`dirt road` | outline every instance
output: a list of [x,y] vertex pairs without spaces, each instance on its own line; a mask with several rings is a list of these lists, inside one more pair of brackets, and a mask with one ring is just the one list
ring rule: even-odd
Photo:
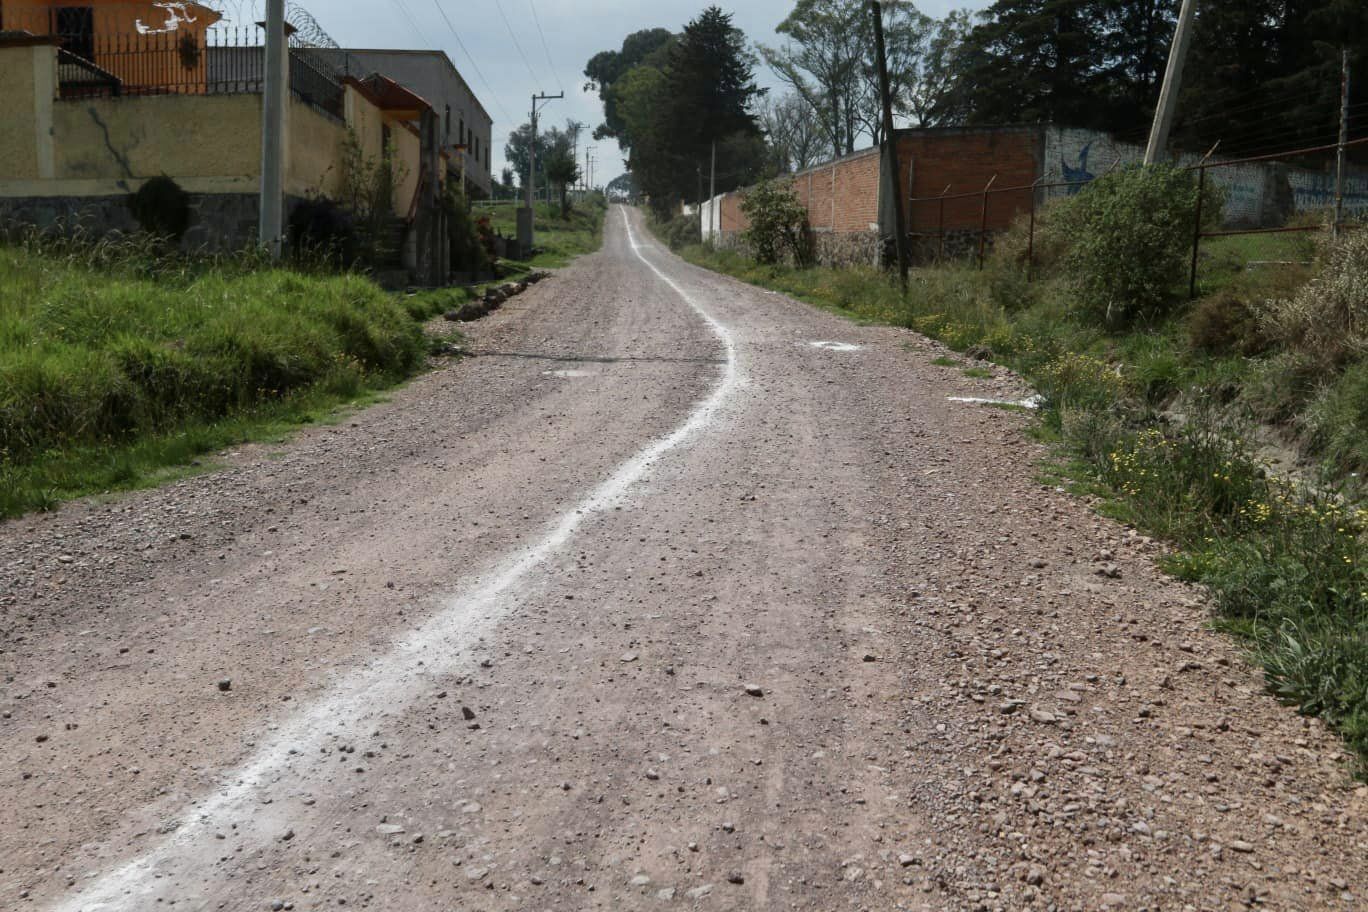
[[0,909],[769,910],[1356,909],[1368,888],[1368,793],[1349,778],[1336,740],[1262,694],[1259,677],[1207,623],[1200,595],[1154,569],[1158,548],[1040,482],[1023,415],[949,398],[1023,396],[1010,377],[979,381],[931,362],[941,351],[913,333],[861,326],[685,265],[648,238],[636,215],[613,211],[604,247],[470,329],[477,356],[432,373],[342,425],[311,430],[288,446],[243,448],[223,470],[164,488],[0,525]]

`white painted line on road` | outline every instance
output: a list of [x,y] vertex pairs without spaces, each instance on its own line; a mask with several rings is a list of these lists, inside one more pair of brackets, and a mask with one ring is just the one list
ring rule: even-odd
[[677,293],[699,315],[723,344],[727,361],[716,387],[672,433],[649,444],[621,465],[582,500],[566,511],[534,546],[505,559],[486,582],[476,578],[471,589],[450,597],[441,611],[395,645],[389,653],[343,678],[330,694],[272,730],[265,743],[245,765],[222,775],[220,789],[181,811],[181,825],[161,843],[93,881],[79,893],[52,907],[61,912],[144,912],[172,885],[173,875],[204,878],[224,851],[214,831],[233,823],[237,845],[254,848],[270,845],[285,825],[283,806],[302,780],[323,783],[326,771],[335,771],[336,759],[319,751],[338,732],[375,730],[375,714],[394,714],[404,709],[422,692],[422,684],[410,680],[421,661],[424,676],[450,673],[471,659],[471,648],[511,609],[507,599],[527,576],[564,548],[577,528],[589,517],[612,510],[659,459],[709,427],[742,381],[732,333],[682,288],[643,256],[624,208],[623,215],[629,241],[638,258]]
[[839,352],[851,352],[861,350],[861,346],[855,344],[849,343],[830,341],[813,341],[808,343],[810,346],[821,349]]
[[543,372],[543,376],[562,378],[579,378],[592,376],[594,372],[585,370],[573,369],[564,369],[560,370],[549,370]]
[[1034,395],[1025,399],[1019,400],[1010,400],[975,397],[947,397],[948,401],[965,403],[998,405],[1019,407],[1034,410],[1040,408],[1044,401],[1042,396]]

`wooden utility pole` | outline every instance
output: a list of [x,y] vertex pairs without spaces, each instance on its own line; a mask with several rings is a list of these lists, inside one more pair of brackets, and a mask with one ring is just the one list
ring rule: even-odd
[[1145,157],[1145,166],[1154,165],[1166,152],[1182,79],[1182,74],[1190,38],[1197,0],[1183,0],[1181,9],[1152,126]]
[[892,102],[888,75],[882,19],[882,8],[879,0],[871,0],[874,22],[875,44],[883,117],[884,149],[884,163],[889,172],[891,184],[894,219],[895,243],[901,289],[905,293],[908,285],[909,263],[903,208],[901,173],[892,112]]
[[262,109],[262,155],[259,206],[259,242],[268,252],[273,261],[281,257],[284,226],[285,137],[288,93],[288,48],[286,42],[284,18],[284,0],[268,0],[266,14],[265,57],[265,80]]
[[1339,237],[1343,220],[1345,176],[1350,106],[1350,58],[1348,48],[1342,50],[1342,96],[1339,135],[1338,139],[1334,221],[1332,231],[1333,236]]

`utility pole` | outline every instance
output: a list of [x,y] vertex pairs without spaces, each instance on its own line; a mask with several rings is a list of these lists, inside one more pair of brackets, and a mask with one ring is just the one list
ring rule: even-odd
[[282,254],[285,157],[285,141],[288,88],[287,48],[284,23],[284,0],[267,0],[265,48],[266,61],[262,111],[262,161],[259,206],[259,243],[267,250],[271,260],[278,260]]
[[1350,53],[1346,47],[1342,52],[1342,96],[1339,135],[1338,139],[1334,221],[1332,231],[1334,238],[1339,236],[1343,219],[1345,175],[1350,105]]
[[591,192],[593,188],[592,179],[592,173],[591,154],[597,147],[587,145],[585,153],[585,172],[584,176],[586,195]]
[[529,254],[534,246],[535,165],[536,155],[538,102],[562,99],[565,93],[562,92],[554,96],[539,93],[532,96],[531,123],[531,133],[529,149],[529,169],[526,187],[526,206],[518,212],[517,226],[518,244],[525,254]]
[[1145,157],[1145,166],[1154,165],[1166,152],[1181,85],[1182,75],[1190,39],[1197,0],[1183,0],[1181,9],[1152,126]]
[[892,110],[892,102],[887,67],[883,28],[881,3],[876,0],[872,0],[877,64],[883,113],[884,161],[890,173],[894,219],[895,244],[901,290],[905,295],[908,285],[909,263],[903,210],[902,185]]

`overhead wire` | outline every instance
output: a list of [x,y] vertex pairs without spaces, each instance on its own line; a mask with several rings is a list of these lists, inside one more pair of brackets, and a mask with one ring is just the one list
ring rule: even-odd
[[492,0],[502,19],[517,51],[532,78],[533,83],[538,85],[541,89],[541,79],[537,76],[520,44],[509,20],[499,0]]
[[399,11],[400,15],[404,18],[420,46],[430,46],[430,41],[425,35],[423,31],[418,25],[416,19],[403,0],[391,0],[394,7]]
[[546,37],[539,19],[534,0],[528,0],[534,22],[538,31],[552,77],[555,81],[559,90],[564,94],[564,87],[559,77],[557,69],[554,64]]
[[489,81],[483,73],[474,57],[468,50],[450,18],[440,4],[439,0],[433,0],[434,5],[455,39],[460,48],[470,62],[475,73],[479,78],[502,115],[508,124],[516,124],[515,120],[503,106]]

